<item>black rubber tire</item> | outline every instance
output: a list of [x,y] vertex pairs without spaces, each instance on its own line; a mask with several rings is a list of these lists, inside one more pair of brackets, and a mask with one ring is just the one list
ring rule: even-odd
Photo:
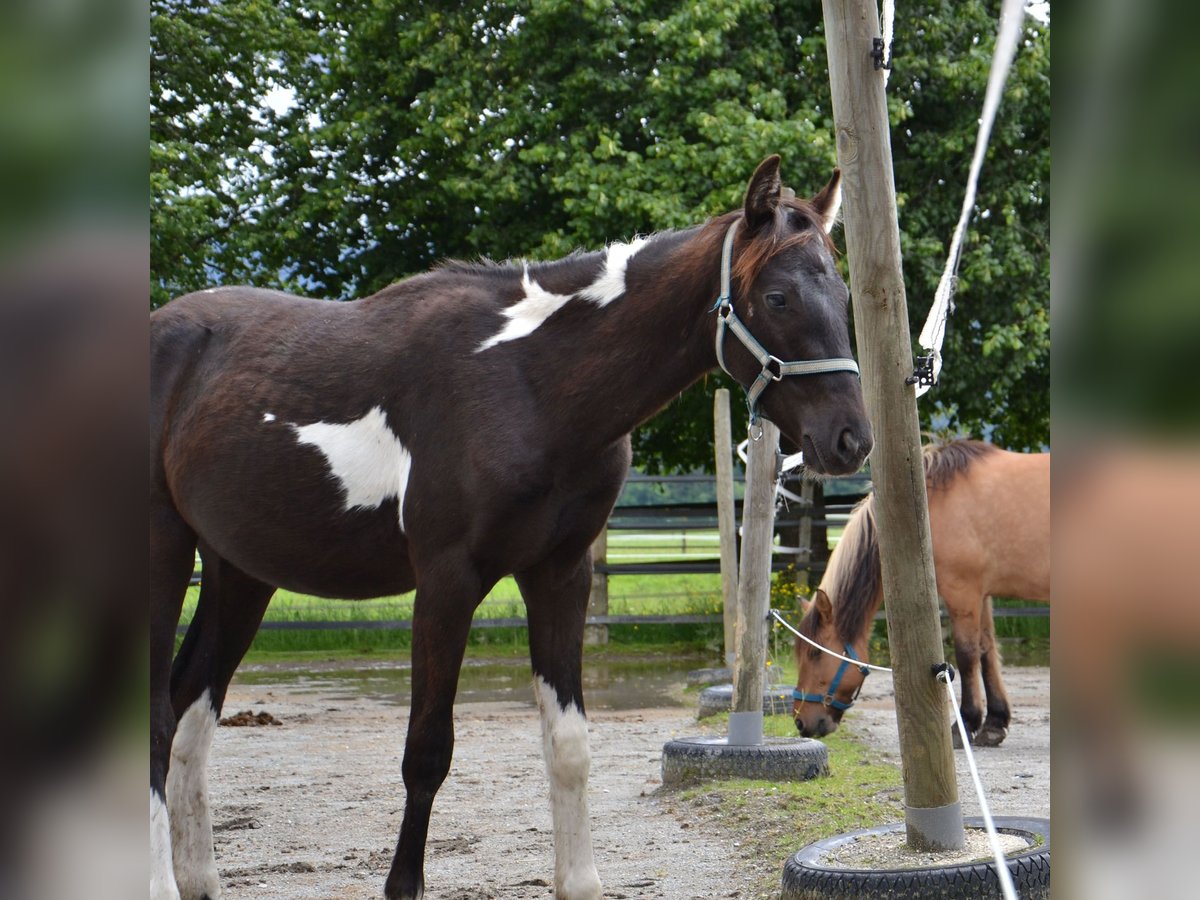
[[[728,712],[732,709],[733,695],[733,684],[723,684],[706,688],[700,692],[697,718],[701,719],[723,712]],[[791,688],[780,686],[773,687],[767,686],[763,693],[763,715],[774,715],[791,714],[793,703]]]
[[760,745],[729,745],[725,737],[700,736],[679,738],[664,745],[662,755],[662,784],[670,786],[724,778],[744,778],[775,781],[805,781],[829,774],[827,747],[818,740],[803,738],[767,738]]
[[[921,868],[880,870],[854,870],[828,867],[822,862],[829,851],[863,835],[903,831],[906,826],[901,822],[846,833],[808,845],[786,861],[783,872],[781,900],[827,900],[831,898],[902,898],[906,900],[925,900],[931,898],[1002,898],[999,880],[990,861]],[[1047,900],[1050,896],[1050,824],[1048,819],[998,816],[993,819],[999,832],[1024,836],[1031,844],[1028,850],[1008,858],[1008,867],[1021,900]],[[984,828],[982,817],[965,817],[967,827]]]

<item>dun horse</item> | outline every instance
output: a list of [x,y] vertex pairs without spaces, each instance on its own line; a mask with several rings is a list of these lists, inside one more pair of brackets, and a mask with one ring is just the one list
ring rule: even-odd
[[[961,712],[971,740],[977,745],[996,746],[1006,738],[1011,711],[1000,673],[1000,652],[995,640],[991,596],[1000,595],[1035,600],[1050,600],[1050,455],[1012,453],[978,441],[955,441],[940,447],[925,447],[924,459],[937,587],[950,616],[961,687]],[[798,630],[821,645],[852,659],[866,660],[872,623],[884,597],[872,495],[856,507]],[[844,712],[856,700],[868,670],[836,659],[797,637],[794,645],[799,672],[792,711],[798,728],[804,736],[823,736],[836,730]],[[986,720],[978,686],[981,668],[986,701]]]
[[[331,303],[242,287],[215,289],[177,299],[151,317],[152,356],[151,611],[151,896],[214,899],[219,893],[205,775],[207,755],[228,683],[278,587],[326,597],[363,598],[415,590],[411,713],[403,762],[406,808],[384,894],[390,899],[422,896],[425,844],[433,799],[450,767],[453,741],[452,707],[473,611],[500,577],[514,574],[526,604],[532,668],[550,787],[558,898],[599,897],[586,804],[589,752],[581,682],[582,635],[592,567],[589,548],[610,513],[629,466],[631,431],[719,362],[746,387],[752,418],[760,410],[800,447],[816,472],[845,473],[859,469],[872,444],[846,323],[848,292],[836,269],[828,236],[840,203],[839,174],[809,202],[782,190],[776,155],[762,162],[749,183],[743,208],[691,229],[666,232],[545,264],[449,264],[355,302]],[[197,545],[205,572],[195,616],[172,664],[174,636]]]

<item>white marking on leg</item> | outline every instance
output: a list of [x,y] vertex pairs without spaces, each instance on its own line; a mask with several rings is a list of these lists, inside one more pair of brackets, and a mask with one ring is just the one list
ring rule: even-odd
[[175,878],[181,896],[187,900],[206,896],[212,900],[218,900],[220,888],[213,846],[212,827],[208,798],[207,765],[209,751],[216,727],[217,717],[207,690],[188,708],[180,719],[172,745],[170,765],[167,778],[167,802],[169,810],[170,832]]
[[150,900],[180,900],[180,895],[177,887],[173,870],[170,826],[167,808],[162,799],[152,788],[150,794]]
[[325,457],[332,474],[338,478],[345,493],[344,509],[377,508],[385,501],[393,497],[398,498],[398,516],[400,529],[404,532],[404,503],[412,466],[412,455],[388,426],[383,408],[376,406],[360,419],[344,424],[320,422],[302,426],[291,424],[299,442],[317,447]]
[[475,352],[480,352],[501,343],[527,336],[541,325],[570,299],[571,295],[554,294],[546,290],[530,277],[527,264],[524,266],[522,282],[526,297],[501,312],[509,320],[500,331],[480,344]]
[[268,413],[264,413],[262,420],[263,423],[271,423],[276,420],[276,416],[272,413],[266,412]]
[[606,251],[604,266],[596,280],[590,285],[578,293],[580,297],[591,301],[602,307],[624,294],[626,289],[626,269],[631,258],[646,245],[647,241],[643,238],[636,238],[628,244],[616,243],[609,245]]
[[538,675],[533,682],[541,719],[544,753],[550,785],[555,854],[555,896],[572,900],[595,900],[601,896],[601,885],[594,861],[586,794],[590,757],[586,719],[575,706],[564,709],[559,703],[556,690]]

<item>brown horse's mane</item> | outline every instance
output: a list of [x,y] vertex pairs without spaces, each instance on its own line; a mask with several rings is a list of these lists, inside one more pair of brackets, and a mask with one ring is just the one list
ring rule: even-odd
[[[874,509],[874,494],[870,494],[857,504],[848,521],[841,540],[830,558],[829,565],[820,586],[833,601],[835,625],[839,640],[848,643],[853,642],[861,633],[864,621],[878,609],[882,587],[881,563]],[[923,447],[923,460],[928,491],[935,491],[946,487],[967,471],[974,462],[999,451],[994,445],[975,440],[956,440],[941,444],[930,444]]]
[[997,452],[998,448],[991,444],[976,440],[965,440],[955,440],[941,444],[928,444],[923,449],[923,459],[927,488],[931,491],[939,490],[947,486],[970,467],[974,461]]

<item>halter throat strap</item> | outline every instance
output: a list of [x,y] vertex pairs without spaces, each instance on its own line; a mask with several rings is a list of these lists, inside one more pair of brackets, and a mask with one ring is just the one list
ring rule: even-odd
[[733,308],[731,294],[731,271],[733,243],[740,219],[735,219],[726,232],[722,250],[720,280],[720,293],[712,309],[717,315],[715,346],[717,361],[724,371],[734,377],[725,361],[724,348],[726,333],[731,333],[751,354],[762,368],[746,391],[751,426],[756,425],[760,418],[757,407],[762,394],[770,384],[792,375],[809,375],[845,371],[859,374],[859,367],[852,358],[832,358],[803,361],[783,361],[766,350],[739,318]]
[[[842,660],[825,694],[805,693],[793,688],[793,698],[802,702],[813,702],[842,711],[848,710],[857,699],[861,689],[861,682],[859,689],[849,701],[841,701],[836,699],[835,695],[850,664],[849,660]],[[845,646],[845,656],[852,660],[857,662],[858,658],[851,646],[848,642]],[[867,666],[859,665],[859,670],[865,678],[871,671]]]

